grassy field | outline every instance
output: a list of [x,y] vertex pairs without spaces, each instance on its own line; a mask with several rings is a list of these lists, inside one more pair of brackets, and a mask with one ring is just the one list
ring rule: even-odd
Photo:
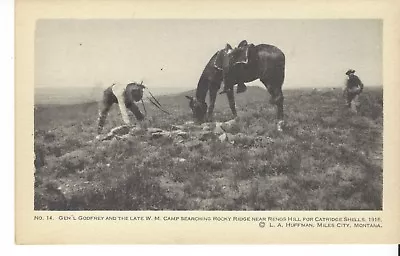
[[[128,138],[99,142],[89,142],[96,136],[98,109],[97,103],[58,106],[40,105],[35,106],[35,152],[36,156],[35,187],[35,210],[368,210],[382,210],[382,134],[383,126],[382,103],[382,88],[366,88],[360,99],[361,103],[359,113],[355,115],[345,108],[341,89],[303,90],[284,90],[287,127],[283,133],[276,132],[275,108],[268,103],[269,96],[265,89],[251,86],[247,93],[237,95],[238,122],[236,132],[244,135],[243,139],[234,144],[220,141],[214,138],[203,140],[191,138],[179,142],[170,138],[151,138],[141,131]],[[187,100],[184,95],[159,97],[161,102],[173,115],[168,116],[147,105],[148,119],[153,127],[168,129],[174,124],[179,124],[192,119]],[[219,121],[225,121],[232,118],[225,96],[218,96],[214,118]],[[106,121],[105,132],[123,123],[118,108],[114,106]]]

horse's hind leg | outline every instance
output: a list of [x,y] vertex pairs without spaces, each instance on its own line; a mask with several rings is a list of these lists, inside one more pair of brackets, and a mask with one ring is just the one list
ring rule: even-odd
[[281,83],[274,83],[270,82],[266,79],[260,79],[263,84],[264,84],[268,91],[271,96],[270,103],[276,105],[277,109],[277,113],[276,116],[278,120],[278,130],[282,130],[282,127],[284,115],[283,105],[284,99]]

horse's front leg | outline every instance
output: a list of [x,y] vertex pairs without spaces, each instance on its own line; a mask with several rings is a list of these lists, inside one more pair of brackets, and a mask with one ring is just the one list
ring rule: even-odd
[[227,96],[230,108],[234,117],[236,118],[237,116],[236,108],[235,103],[234,94],[233,90],[231,90],[227,92]]
[[217,98],[217,93],[219,88],[212,88],[210,91],[209,95],[210,97],[207,116],[207,121],[210,122],[213,120],[213,111],[215,106],[216,96]]

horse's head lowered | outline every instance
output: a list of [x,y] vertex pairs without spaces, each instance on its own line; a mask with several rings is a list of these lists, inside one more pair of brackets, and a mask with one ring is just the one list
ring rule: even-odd
[[205,121],[205,119],[207,111],[207,106],[206,102],[201,102],[194,98],[190,96],[187,96],[185,97],[189,99],[189,106],[191,109],[193,114],[193,118],[194,118],[196,122],[201,123]]

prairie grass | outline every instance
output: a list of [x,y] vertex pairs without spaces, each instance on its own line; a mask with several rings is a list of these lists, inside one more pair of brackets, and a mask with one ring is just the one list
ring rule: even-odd
[[[340,90],[285,90],[285,118],[287,123],[285,131],[281,133],[276,130],[275,108],[268,103],[269,96],[266,90],[251,86],[247,92],[236,96],[238,121],[233,128],[236,143],[221,142],[214,137],[204,140],[190,138],[180,142],[170,138],[151,138],[139,132],[128,138],[101,142],[89,142],[95,138],[98,112],[98,103],[74,105],[37,105],[35,109],[35,210],[378,210],[382,209],[382,156],[383,104],[381,88],[367,88],[361,96],[359,113],[355,114],[346,109]],[[149,126],[170,129],[172,124],[180,124],[192,118],[184,95],[162,96],[159,101],[173,114],[168,116],[147,105]],[[225,97],[218,96],[214,117],[218,122],[231,119],[231,113]],[[123,123],[117,108],[114,106],[106,122],[105,131]]]

